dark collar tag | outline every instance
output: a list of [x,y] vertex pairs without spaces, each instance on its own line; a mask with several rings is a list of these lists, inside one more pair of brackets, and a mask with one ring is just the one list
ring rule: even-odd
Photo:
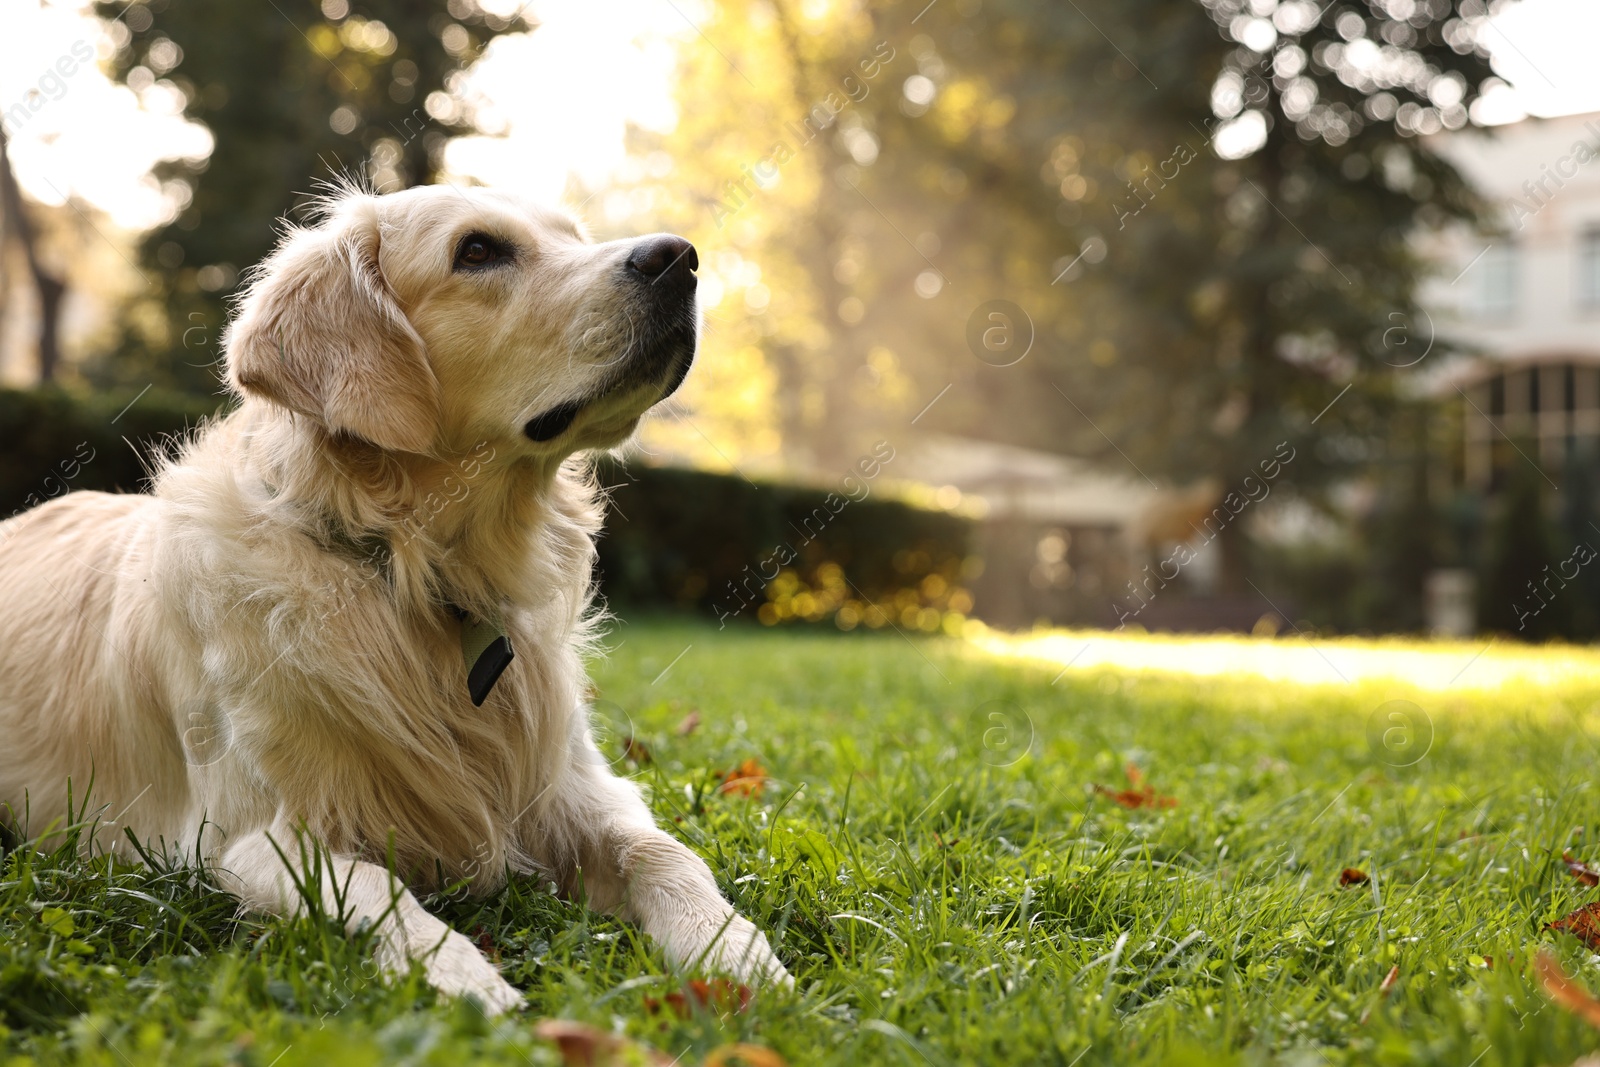
[[467,671],[469,695],[474,706],[481,706],[504,671],[514,658],[514,652],[503,627],[497,620],[481,619],[461,611],[461,647]]

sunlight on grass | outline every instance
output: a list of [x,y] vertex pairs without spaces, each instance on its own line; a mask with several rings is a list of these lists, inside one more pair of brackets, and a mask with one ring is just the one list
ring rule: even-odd
[[1014,635],[979,629],[967,639],[977,649],[1001,659],[1034,661],[1076,671],[1100,668],[1206,677],[1238,676],[1305,685],[1338,685],[1380,680],[1396,681],[1420,690],[1495,690],[1511,686],[1562,687],[1600,681],[1600,649],[1563,645],[1528,646],[1489,637],[1474,642],[1409,638],[1331,638],[1288,635],[1272,638],[1231,635],[1179,635],[1051,630]]
[[[672,1010],[688,987],[638,929],[551,894],[546,882],[519,878],[489,898],[433,897],[425,905],[495,955],[528,1008],[491,1024],[469,1006],[441,1002],[415,973],[398,981],[377,978],[367,945],[324,918],[239,917],[234,902],[185,869],[148,869],[17,849],[0,860],[0,1065],[317,1067],[334,1063],[559,1067],[559,1051],[535,1029],[555,1017],[623,1035],[689,1067],[738,1042],[771,1048],[791,1067],[1041,1064],[1114,1067],[1570,1064],[1596,1047],[1595,1030],[1548,999],[1530,962],[1547,947],[1579,989],[1600,991],[1600,955],[1551,925],[1597,897],[1561,858],[1600,867],[1600,790],[1594,786],[1600,679],[1592,650],[1490,646],[1448,642],[1157,637],[1059,632],[956,640],[642,619],[618,624],[593,667],[605,759],[644,791],[662,825],[705,858],[724,893],[766,932],[798,981],[794,993],[759,989],[743,1011]],[[723,789],[734,770],[760,787]]]

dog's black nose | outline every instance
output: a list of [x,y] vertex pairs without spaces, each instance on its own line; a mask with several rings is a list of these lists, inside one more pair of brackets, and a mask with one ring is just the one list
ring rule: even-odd
[[641,239],[631,252],[626,262],[627,266],[649,281],[653,282],[664,276],[676,279],[687,277],[699,267],[698,256],[692,244],[684,238],[671,234],[656,234]]

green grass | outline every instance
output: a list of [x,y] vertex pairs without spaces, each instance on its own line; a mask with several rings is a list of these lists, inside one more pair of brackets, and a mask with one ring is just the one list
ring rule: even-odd
[[[0,1061],[99,1064],[556,1064],[557,1051],[531,1034],[537,1019],[557,1015],[624,1032],[691,1065],[728,1041],[774,1048],[792,1064],[1567,1064],[1600,1046],[1600,1035],[1549,1003],[1530,973],[1533,952],[1547,943],[1588,988],[1600,990],[1600,958],[1543,925],[1597,896],[1563,871],[1562,849],[1600,861],[1600,793],[1592,783],[1600,715],[1600,657],[1581,649],[1566,655],[1596,669],[1558,684],[1419,691],[1379,678],[1308,687],[1238,675],[1204,678],[1138,673],[1127,667],[1067,668],[1006,657],[958,641],[762,632],[652,621],[618,628],[615,654],[596,667],[611,754],[647,786],[660,819],[705,856],[739,909],[768,930],[799,983],[794,994],[759,992],[748,1011],[725,1016],[648,1009],[677,984],[639,933],[522,883],[489,901],[433,901],[446,920],[495,944],[509,979],[527,991],[528,1012],[490,1024],[470,1005],[438,1001],[419,979],[377,980],[363,948],[325,921],[242,918],[186,870],[159,871],[12,852],[0,870]],[[1177,807],[1128,811],[1095,792],[1094,783],[1121,790],[1128,762]],[[1432,744],[1416,763],[1425,730],[1380,741],[1393,724],[1373,713],[1391,699],[1413,700],[1432,727]],[[754,757],[773,777],[757,799],[719,793],[719,774]],[[620,755],[631,731],[654,758],[641,768]],[[1338,889],[1343,867],[1369,871],[1370,885]],[[693,711],[701,725],[686,737],[677,727]],[[1379,986],[1395,965],[1400,978],[1385,997]]]

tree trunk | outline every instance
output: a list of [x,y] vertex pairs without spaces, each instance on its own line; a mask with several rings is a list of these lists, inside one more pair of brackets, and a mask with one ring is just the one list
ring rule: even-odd
[[1221,530],[1215,545],[1220,555],[1216,588],[1218,593],[1224,596],[1244,597],[1251,594],[1248,578],[1248,538],[1236,522]]
[[4,131],[0,129],[0,211],[4,215],[7,232],[16,236],[22,246],[39,300],[40,321],[38,335],[39,380],[41,384],[52,381],[60,362],[59,339],[59,319],[67,287],[65,282],[50,272],[39,259],[37,244],[37,234],[26,212],[21,192],[10,163],[7,138]]
[[[1277,360],[1273,327],[1274,315],[1267,280],[1256,279],[1242,295],[1241,317],[1248,329],[1239,349],[1246,371],[1245,398],[1246,412],[1227,447],[1222,477],[1224,494],[1237,490],[1263,457],[1254,454],[1260,435],[1250,432],[1272,407],[1272,394],[1265,381]],[[1255,246],[1275,253],[1286,238],[1276,206],[1283,182],[1282,135],[1274,128],[1254,160],[1263,198],[1264,221]],[[1222,596],[1244,597],[1257,595],[1250,583],[1250,538],[1243,526],[1255,517],[1245,514],[1240,522],[1230,523],[1217,538],[1220,561],[1217,589]]]
[[38,268],[30,256],[30,266],[33,270],[33,279],[39,297],[40,319],[38,338],[38,361],[39,383],[44,384],[54,381],[60,358],[59,335],[61,311],[67,289],[66,283]]

